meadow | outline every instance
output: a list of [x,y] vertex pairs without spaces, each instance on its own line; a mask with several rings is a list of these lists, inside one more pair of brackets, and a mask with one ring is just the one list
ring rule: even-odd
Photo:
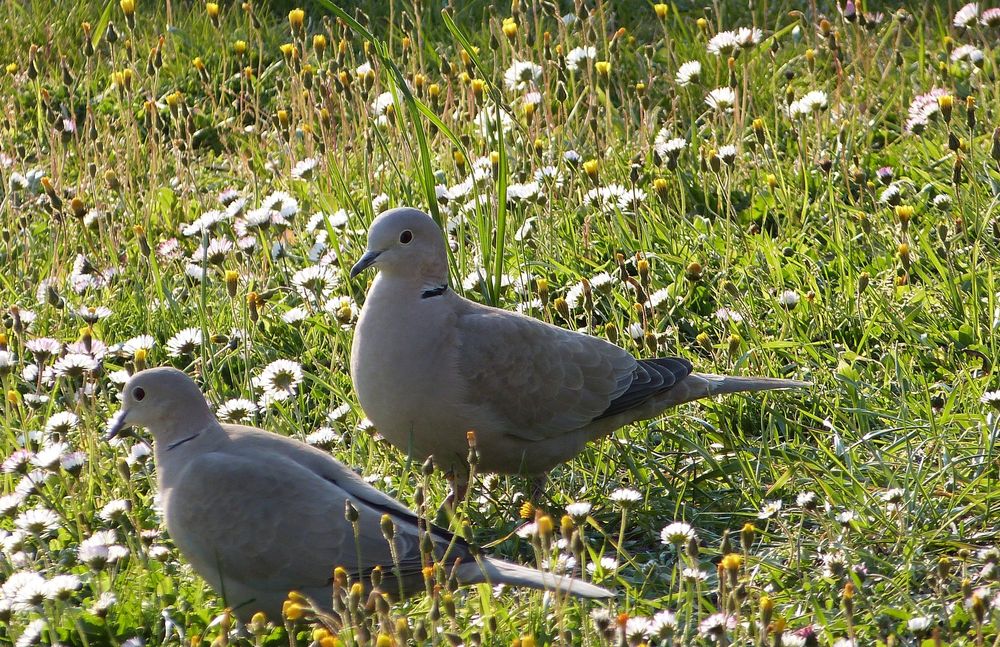
[[[404,0],[364,11],[319,0],[298,9],[275,2],[10,2],[0,5],[0,383],[3,391],[0,439],[0,644],[29,645],[670,645],[983,645],[1000,643],[999,383],[993,373],[1000,339],[1000,219],[1000,8],[923,3],[875,14],[858,3],[669,3],[520,0],[501,6]],[[219,597],[187,567],[161,525],[149,438],[142,433],[107,444],[102,436],[129,373],[168,364],[195,375],[221,420],[251,423],[326,449],[377,487],[430,516],[447,493],[448,483],[388,446],[359,408],[347,370],[353,329],[370,277],[348,278],[374,215],[403,204],[425,209],[448,231],[453,287],[464,296],[608,339],[638,356],[681,355],[703,372],[789,377],[812,382],[802,391],[722,398],[684,406],[659,420],[625,428],[554,471],[542,501],[521,477],[478,477],[455,524],[498,556],[587,577],[619,594],[611,604],[585,603],[542,592],[452,587],[440,571],[428,572],[428,594],[366,610],[354,594],[339,624],[316,617],[296,601],[285,618],[260,618],[239,628]]]

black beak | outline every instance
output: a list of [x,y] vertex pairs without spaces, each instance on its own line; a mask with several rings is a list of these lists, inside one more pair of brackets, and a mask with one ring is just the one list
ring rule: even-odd
[[382,252],[378,251],[367,251],[356,263],[351,269],[350,276],[352,279],[366,269],[372,266]]
[[109,441],[118,436],[123,429],[127,426],[125,422],[126,418],[126,411],[123,407],[109,420],[107,429],[104,440]]

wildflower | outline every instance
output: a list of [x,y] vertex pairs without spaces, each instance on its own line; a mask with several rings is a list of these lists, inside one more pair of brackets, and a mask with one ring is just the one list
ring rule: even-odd
[[1000,26],[1000,8],[991,8],[983,11],[981,15],[980,22],[983,26],[993,28]]
[[15,519],[14,524],[17,529],[29,534],[41,537],[46,537],[52,535],[59,528],[60,522],[60,517],[54,512],[42,507],[38,507],[25,511]]
[[95,371],[98,367],[99,363],[94,358],[89,355],[81,353],[69,353],[56,361],[53,367],[55,376],[62,377],[78,378],[83,376],[87,373]]
[[190,327],[180,331],[168,340],[166,344],[167,354],[171,357],[180,357],[192,354],[200,347],[203,342],[202,337],[202,330],[197,327]]
[[93,569],[99,571],[123,558],[128,555],[128,549],[117,544],[117,538],[114,530],[102,530],[96,532],[90,537],[80,542],[77,552],[78,560]]
[[524,61],[514,60],[504,73],[504,83],[508,90],[512,90],[521,91],[534,86],[540,80],[542,73],[542,68],[535,63],[528,61]]
[[59,354],[62,349],[62,344],[57,340],[50,338],[35,338],[26,342],[25,346],[39,364],[43,363],[47,358]]
[[706,97],[705,101],[708,106],[721,112],[726,112],[731,111],[736,102],[736,97],[735,92],[732,88],[726,87],[721,87],[710,91]]
[[49,626],[46,620],[39,618],[31,621],[22,629],[19,637],[16,643],[14,643],[14,647],[29,647],[40,642],[43,634]]
[[299,207],[297,200],[284,191],[274,191],[263,200],[260,208],[269,212],[277,212],[283,219],[290,219],[298,213]]
[[[974,65],[979,65],[984,60],[984,54],[982,50],[972,45],[967,44],[958,47],[953,50],[950,57],[952,62],[966,61]],[[946,97],[951,95],[942,95]]]
[[53,442],[42,448],[32,459],[32,464],[39,468],[50,470],[56,469],[60,464],[62,457],[66,452],[68,447],[65,443],[59,442]]
[[717,154],[723,162],[730,166],[734,164],[737,154],[736,146],[732,145],[724,145],[719,148]]
[[155,339],[150,335],[140,335],[127,340],[122,346],[122,352],[129,356],[133,356],[140,350],[144,351],[148,354],[156,343]]
[[[224,212],[217,210],[209,210],[202,214],[195,220],[181,228],[181,232],[184,236],[189,237],[200,236],[213,230],[218,224],[226,219]],[[173,250],[164,248],[170,241],[168,240],[160,246],[161,255],[168,255],[163,252],[172,252]]]
[[573,49],[566,55],[566,62],[567,68],[571,71],[578,71],[586,61],[596,58],[597,52],[595,47],[591,46],[581,46]]
[[909,619],[907,623],[907,627],[910,632],[920,635],[921,634],[931,627],[934,621],[931,617],[925,616],[917,616]]
[[14,513],[17,509],[24,501],[26,497],[18,493],[13,493],[0,496],[0,518],[7,517]]
[[782,500],[777,500],[765,502],[758,514],[758,518],[762,520],[770,519],[780,513],[782,506]]
[[88,324],[94,324],[102,319],[106,318],[112,314],[112,310],[104,306],[93,306],[89,307],[85,306],[80,306],[75,313]]
[[119,521],[128,513],[131,508],[131,504],[128,500],[120,499],[111,501],[107,504],[99,511],[98,516],[106,522],[115,522]]
[[947,194],[942,193],[935,196],[932,201],[933,206],[938,209],[944,211],[948,209],[951,206],[952,198]]
[[318,164],[318,160],[316,158],[308,157],[296,163],[291,171],[291,177],[294,179],[309,179]]
[[699,80],[702,69],[701,62],[692,60],[684,63],[679,67],[674,79],[678,85],[684,87]]
[[227,238],[212,238],[206,246],[201,246],[192,254],[191,258],[192,264],[198,264],[200,273],[202,270],[201,265],[206,262],[211,265],[219,265],[223,263],[234,248],[232,241]]
[[687,140],[679,137],[670,137],[671,133],[667,128],[663,128],[658,133],[654,141],[654,149],[659,156],[665,159],[676,158],[683,149],[687,147]]
[[51,600],[68,600],[74,593],[82,588],[82,581],[78,576],[71,574],[60,574],[54,576],[45,583],[45,598]]
[[146,443],[139,442],[132,445],[129,449],[126,459],[127,464],[131,467],[145,462],[152,452]]
[[678,622],[675,614],[668,610],[664,610],[655,614],[649,624],[648,631],[649,635],[655,640],[663,642],[669,642],[670,637],[678,629]]
[[722,613],[717,613],[707,617],[699,623],[698,630],[699,634],[703,637],[720,643],[726,632],[734,629],[736,625],[735,617]]
[[578,524],[585,520],[592,508],[591,504],[588,502],[575,502],[566,506],[566,513]]
[[302,381],[303,377],[301,365],[293,361],[281,359],[270,363],[253,381],[254,386],[262,390],[267,401],[280,401],[285,400],[295,395],[297,387]]
[[811,510],[815,508],[817,499],[816,494],[810,491],[803,491],[798,494],[796,498],[796,505],[804,509]]
[[815,90],[807,93],[797,101],[793,102],[788,108],[789,115],[792,117],[805,116],[819,112],[828,107],[828,97],[826,93],[820,90]]
[[940,111],[938,101],[938,97],[949,95],[948,91],[942,88],[933,88],[927,93],[919,95],[912,100],[908,110],[908,119],[904,130],[918,134],[927,126],[931,118]]
[[642,495],[638,491],[628,488],[621,488],[613,491],[608,497],[611,501],[620,505],[624,508],[630,507],[642,499]]
[[689,524],[682,522],[673,522],[662,529],[660,534],[661,542],[666,545],[672,545],[676,548],[687,544],[690,540],[695,538],[696,534],[694,530]]
[[1000,411],[1000,390],[991,391],[985,392],[980,399],[980,403],[988,405]]
[[723,31],[714,35],[709,41],[707,45],[708,52],[717,56],[724,57],[729,57],[741,45],[741,41],[736,32],[730,31]]
[[763,33],[762,30],[756,27],[749,28],[745,27],[740,27],[735,34],[740,47],[746,49],[754,46],[760,43],[763,37]]
[[798,304],[801,298],[799,294],[792,290],[785,290],[778,296],[778,301],[781,306],[789,310],[794,309]]
[[87,456],[85,452],[77,451],[65,455],[61,458],[60,465],[62,469],[73,475],[78,475],[82,469],[87,460]]
[[956,12],[953,19],[953,25],[956,27],[963,28],[967,27],[974,22],[979,16],[979,7],[978,3],[972,2],[965,5]]

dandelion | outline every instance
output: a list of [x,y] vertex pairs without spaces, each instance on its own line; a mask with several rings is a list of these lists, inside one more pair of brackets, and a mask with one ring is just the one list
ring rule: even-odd
[[710,107],[721,112],[730,112],[736,103],[736,97],[735,92],[732,88],[726,87],[719,87],[709,92],[705,100],[706,104]]
[[262,390],[267,402],[285,400],[295,395],[298,385],[302,382],[303,376],[301,365],[293,361],[281,359],[270,363],[253,381],[254,386]]
[[180,357],[193,354],[199,348],[203,342],[202,337],[202,330],[197,327],[190,327],[182,330],[177,333],[167,341],[166,345],[167,353],[170,357]]
[[728,57],[733,54],[736,49],[740,47],[741,41],[736,32],[730,31],[723,31],[714,35],[709,41],[707,45],[708,52],[720,57]]
[[701,73],[702,67],[700,62],[692,60],[684,63],[679,67],[675,77],[675,81],[679,86],[684,87],[699,80]]
[[978,3],[972,2],[965,5],[956,12],[953,19],[953,26],[961,28],[965,28],[976,21],[979,16],[979,7]]

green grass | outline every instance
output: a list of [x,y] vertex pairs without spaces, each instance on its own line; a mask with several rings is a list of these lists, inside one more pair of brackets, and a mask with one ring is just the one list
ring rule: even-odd
[[[999,387],[991,372],[998,353],[1000,150],[997,27],[956,28],[950,11],[928,2],[864,26],[837,13],[789,12],[799,4],[762,2],[705,13],[683,5],[660,19],[648,4],[599,2],[572,23],[550,13],[548,3],[521,3],[511,39],[502,28],[511,10],[470,3],[444,15],[426,3],[390,3],[369,17],[322,2],[308,5],[303,30],[293,35],[285,12],[226,3],[214,24],[201,3],[141,3],[130,27],[118,3],[51,3],[34,0],[0,7],[3,118],[0,122],[0,308],[3,405],[0,581],[74,574],[80,583],[62,599],[34,599],[9,584],[0,598],[0,642],[27,643],[43,619],[42,644],[120,644],[137,636],[150,644],[311,643],[310,620],[268,625],[252,637],[228,635],[216,621],[225,607],[175,551],[154,507],[155,467],[135,438],[109,447],[100,434],[136,357],[120,345],[139,334],[156,338],[145,365],[173,364],[197,376],[211,402],[263,396],[253,378],[279,358],[300,362],[304,377],[292,397],[260,408],[252,423],[299,439],[326,425],[335,432],[325,448],[410,505],[419,486],[435,508],[448,489],[440,474],[428,478],[365,425],[346,370],[353,325],[367,286],[347,273],[364,248],[366,224],[383,208],[410,204],[432,212],[451,231],[454,287],[471,298],[610,339],[638,355],[682,354],[700,371],[797,377],[814,383],[805,392],[726,398],[684,407],[657,421],[624,429],[553,472],[547,500],[533,502],[557,521],[574,500],[592,504],[577,560],[614,559],[587,576],[620,594],[609,607],[559,600],[535,592],[437,591],[338,629],[343,644],[406,644],[405,632],[436,644],[619,644],[618,623],[670,610],[679,620],[675,643],[703,644],[698,622],[723,611],[738,621],[720,642],[778,644],[802,644],[790,633],[812,626],[820,644],[919,644],[935,632],[943,644],[995,644],[1000,634],[992,604],[997,590],[997,415],[980,397]],[[557,558],[516,533],[529,484],[520,478],[480,477],[462,514],[489,550],[523,563]],[[204,237],[182,233],[229,189],[245,200],[244,219],[277,190],[296,200],[287,223],[245,230],[232,219],[216,224],[203,240],[227,239],[235,249],[192,262]],[[32,374],[32,340],[47,337],[61,343],[43,369],[76,352],[97,361],[81,375]],[[87,459],[80,470],[19,467],[16,449],[40,450],[60,440]],[[110,527],[129,555],[99,570],[80,562],[79,544]],[[717,31],[755,26],[764,39],[728,62],[706,50]],[[659,531],[676,519],[691,524],[701,542],[695,552],[662,544]],[[930,100],[932,114],[919,134],[907,127],[910,102],[937,87],[952,99]],[[514,60],[535,62],[541,71],[521,89],[507,88],[503,75]],[[323,255],[330,286],[320,294],[294,285]],[[191,326],[206,343],[173,357],[166,342]],[[713,88],[735,87],[735,110],[717,111],[704,102]],[[815,90],[826,93],[816,112],[789,117],[788,105]],[[673,161],[654,152],[660,132],[685,144]],[[690,59],[702,62],[700,79],[681,87],[674,75]],[[624,511],[609,495],[623,486],[640,492],[642,501]],[[52,416],[68,410],[79,422],[67,431],[46,429]],[[583,45],[597,56],[571,71],[564,57]],[[34,508],[47,510],[54,521],[18,535],[29,523]],[[951,59],[966,44],[979,48],[981,63]],[[294,179],[291,170],[304,159],[317,162],[308,178]],[[79,311],[92,306],[111,310],[90,326]],[[451,188],[451,200],[430,201],[437,185]],[[681,576],[684,567],[704,571],[702,583]],[[533,110],[522,99],[529,90],[541,94]],[[319,33],[328,40],[322,56],[312,46]]]

